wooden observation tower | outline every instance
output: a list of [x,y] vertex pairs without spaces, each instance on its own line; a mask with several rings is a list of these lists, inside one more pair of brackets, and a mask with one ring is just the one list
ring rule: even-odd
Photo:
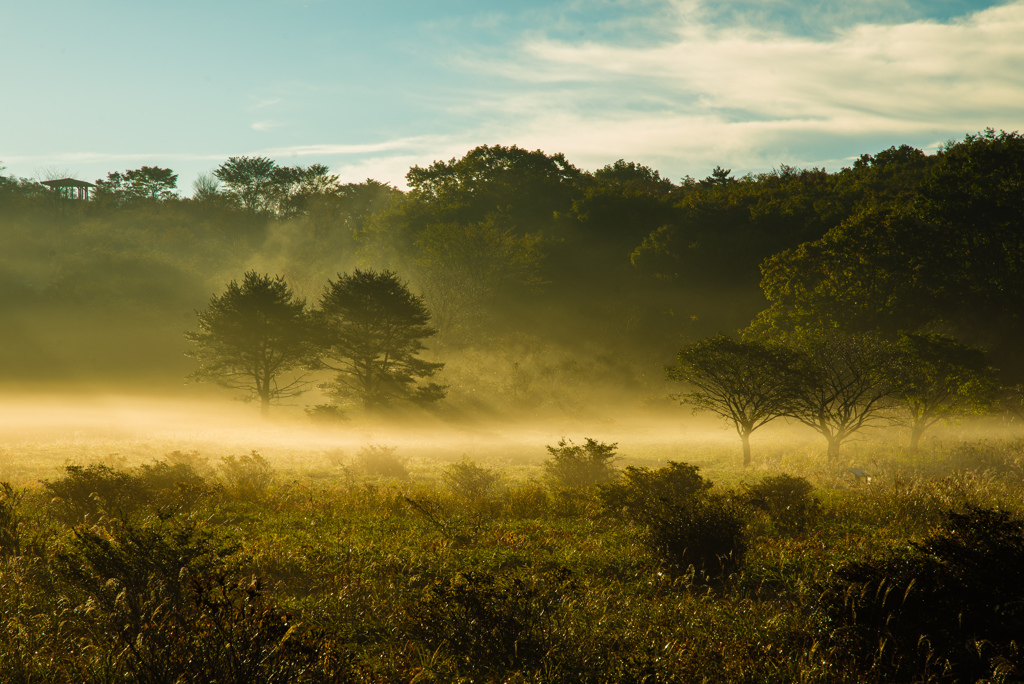
[[47,186],[53,190],[60,199],[71,200],[80,200],[85,201],[89,200],[90,189],[97,188],[95,184],[71,178],[61,178],[63,179],[41,181],[42,184]]

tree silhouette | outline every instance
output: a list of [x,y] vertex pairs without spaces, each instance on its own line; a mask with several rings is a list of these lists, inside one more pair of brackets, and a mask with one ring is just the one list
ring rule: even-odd
[[357,398],[367,411],[389,406],[397,399],[427,404],[444,398],[446,389],[434,383],[417,385],[417,380],[432,377],[445,364],[426,361],[417,357],[425,348],[421,341],[437,333],[429,324],[430,316],[421,296],[414,295],[394,272],[355,269],[352,274],[339,274],[337,281],[329,281],[320,303],[323,354],[320,362],[322,366],[337,372],[335,380],[324,387],[337,398]]
[[753,431],[773,420],[787,414],[791,404],[789,388],[782,380],[791,365],[795,363],[796,354],[787,348],[755,341],[746,342],[736,341],[725,335],[719,335],[682,348],[677,355],[677,364],[666,369],[669,379],[687,383],[691,389],[672,397],[693,406],[695,412],[704,411],[719,416],[733,425],[742,441],[744,467],[751,462],[750,436]]
[[844,335],[837,333],[820,333],[805,336],[795,342],[801,361],[790,366],[780,379],[790,397],[789,416],[819,432],[828,442],[827,456],[830,461],[836,459],[841,444],[863,429],[881,421],[891,407],[898,388],[895,379],[896,356],[893,346],[871,335]]
[[315,361],[317,351],[312,318],[303,299],[296,298],[282,277],[265,275],[250,271],[245,273],[241,285],[232,279],[223,295],[212,297],[206,310],[198,313],[198,331],[187,332],[185,338],[197,346],[186,355],[198,360],[201,366],[187,377],[195,382],[212,381],[224,387],[245,390],[248,398],[259,398],[262,416],[267,416],[271,401],[298,395],[310,386],[301,370]]
[[897,344],[898,359],[896,395],[902,417],[911,428],[910,451],[915,452],[926,429],[941,420],[967,416],[985,412],[994,404],[998,386],[995,369],[990,366],[987,354],[982,350],[964,345],[954,338],[936,334],[902,334]]
[[176,191],[178,175],[168,168],[144,166],[138,169],[108,173],[106,180],[97,180],[96,200],[101,201],[108,200],[119,206],[128,206],[141,200],[164,201],[177,197]]
[[250,213],[255,214],[265,210],[269,199],[269,191],[271,187],[276,163],[271,159],[264,157],[231,157],[214,171],[216,178],[225,183],[232,195],[237,198],[242,207]]

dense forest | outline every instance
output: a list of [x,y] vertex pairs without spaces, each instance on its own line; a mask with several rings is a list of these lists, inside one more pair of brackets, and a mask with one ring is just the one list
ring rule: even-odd
[[2,378],[10,382],[101,383],[163,389],[196,370],[181,333],[196,328],[196,314],[231,281],[250,271],[282,278],[297,300],[317,302],[330,281],[358,269],[393,273],[424,301],[435,330],[424,356],[446,364],[437,377],[448,389],[446,406],[462,411],[585,410],[578,397],[627,396],[641,402],[664,398],[664,367],[682,346],[726,332],[750,339],[786,340],[810,330],[897,338],[902,333],[942,334],[986,351],[1007,386],[1020,381],[1024,368],[1017,352],[1024,292],[1024,137],[990,130],[946,143],[934,156],[904,145],[865,155],[836,172],[786,167],[738,178],[720,166],[703,179],[669,180],[653,169],[621,159],[591,173],[577,168],[562,155],[502,146],[480,146],[461,158],[410,169],[405,192],[380,182],[342,183],[322,165],[286,167],[264,157],[233,157],[195,181],[190,198],[180,195],[174,170],[148,166],[107,174],[88,201],[66,200],[35,180],[0,175],[0,305],[5,311]]

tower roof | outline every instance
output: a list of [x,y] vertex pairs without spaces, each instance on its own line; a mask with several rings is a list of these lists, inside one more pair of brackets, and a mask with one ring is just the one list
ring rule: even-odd
[[97,188],[95,184],[71,178],[62,178],[62,179],[39,181],[43,184],[49,187],[54,188],[77,187],[75,188]]

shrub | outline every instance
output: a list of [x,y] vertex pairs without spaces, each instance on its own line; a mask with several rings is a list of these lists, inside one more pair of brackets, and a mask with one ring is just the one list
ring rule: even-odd
[[482,467],[464,456],[460,462],[453,464],[446,468],[443,477],[445,481],[455,494],[469,501],[480,501],[487,498],[501,478],[499,474],[490,469]]
[[214,476],[216,470],[209,463],[209,459],[203,456],[197,451],[186,451],[174,450],[165,456],[166,462],[174,466],[185,466],[201,478],[206,478]]
[[42,482],[44,488],[52,498],[51,507],[59,519],[69,525],[79,524],[89,519],[96,519],[102,516],[126,519],[151,501],[151,493],[140,478],[127,471],[113,469],[101,463],[88,466],[66,465],[64,476],[52,481],[47,480]]
[[392,447],[380,445],[368,445],[360,449],[356,456],[356,464],[365,474],[371,477],[405,480],[409,479],[409,474],[406,464],[406,460],[396,455],[397,447]]
[[1005,674],[1024,670],[1024,656],[1019,647],[1024,624],[1024,521],[997,510],[969,506],[961,513],[946,511],[939,531],[907,549],[840,567],[822,601],[836,647],[864,671],[873,671],[890,681],[1011,681]]
[[691,500],[709,490],[712,484],[698,474],[698,468],[689,464],[669,462],[668,466],[654,471],[646,468],[626,467],[620,481],[599,485],[599,496],[602,506],[607,513],[641,523],[649,517],[652,511],[667,505],[680,504]]
[[220,469],[226,480],[229,490],[237,497],[241,499],[258,499],[263,497],[274,480],[274,474],[272,468],[260,454],[254,450],[249,454],[238,457],[232,455],[222,458]]
[[584,488],[614,480],[619,474],[612,465],[616,458],[617,443],[607,444],[586,437],[585,445],[576,445],[571,440],[561,439],[556,447],[546,446],[552,457],[543,464],[548,479],[555,487],[570,488]]
[[78,605],[69,614],[66,631],[77,631],[76,647],[84,654],[111,654],[102,664],[108,679],[120,681],[257,681],[265,682],[326,681],[323,665],[330,660],[322,645],[275,605],[257,577],[234,573],[228,560],[238,547],[224,541],[195,520],[165,517],[104,528],[76,528],[75,539],[55,560],[58,578],[74,589],[69,595]]
[[211,491],[206,481],[197,471],[193,461],[181,457],[177,462],[157,461],[151,464],[143,464],[134,471],[135,476],[143,488],[150,493],[150,503],[159,507],[178,510],[184,512],[191,511]]
[[548,512],[551,504],[548,492],[541,484],[535,481],[529,481],[511,488],[508,494],[508,509],[511,516],[520,519],[534,519],[544,517]]
[[538,593],[518,578],[496,575],[485,572],[464,572],[445,580],[438,580],[428,589],[425,596],[409,610],[409,630],[413,637],[422,640],[432,649],[444,648],[461,659],[471,668],[487,671],[497,666],[518,669],[538,662],[544,654],[544,628],[545,612],[539,604]]
[[771,519],[777,528],[785,532],[801,532],[805,530],[817,520],[822,510],[820,502],[812,495],[813,485],[803,477],[782,474],[766,477],[758,484],[746,486],[742,500],[750,506],[766,513]]
[[21,533],[20,529],[21,521],[18,509],[23,493],[18,492],[7,482],[1,482],[0,487],[0,559],[21,555]]
[[734,504],[723,496],[703,496],[684,503],[667,505],[654,512],[646,523],[648,528],[645,537],[647,546],[672,574],[678,576],[692,574],[693,580],[699,582],[716,581],[740,569],[746,552],[745,522]]
[[[43,481],[43,486],[51,498],[51,509],[62,522],[72,525],[104,517],[125,520],[141,511],[161,507],[189,511],[209,492],[208,486],[191,461],[180,457],[176,463],[157,461],[133,469],[121,470],[98,464],[88,466],[68,465],[63,476],[53,481]],[[180,452],[174,452],[170,457],[181,456]]]

